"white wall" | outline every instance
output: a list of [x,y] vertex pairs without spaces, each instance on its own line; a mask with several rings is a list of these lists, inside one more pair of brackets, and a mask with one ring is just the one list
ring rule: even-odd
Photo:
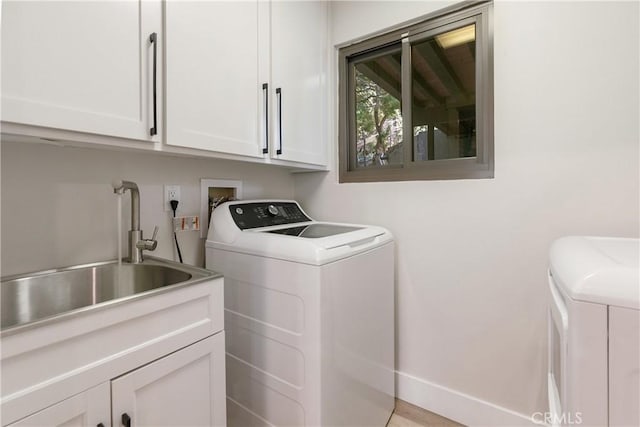
[[[639,156],[638,103],[639,47],[638,2],[499,2],[495,6],[495,179],[354,184],[338,184],[336,173],[298,175],[295,179],[295,195],[311,215],[321,219],[378,224],[390,228],[397,240],[397,367],[401,397],[442,413],[447,406],[433,390],[478,399],[527,416],[546,409],[546,274],[548,245],[557,237],[573,234],[639,236]],[[340,44],[445,6],[444,2],[332,2],[333,44]],[[472,424],[501,423],[474,410],[454,409],[444,414]]]
[[[2,142],[1,149],[1,222],[1,275],[7,275],[75,264],[114,259],[117,253],[116,214],[116,200],[111,183],[115,179],[131,180],[139,185],[141,200],[141,225],[146,237],[150,237],[155,224],[160,227],[157,250],[148,254],[170,259],[174,259],[174,246],[170,220],[171,212],[164,212],[163,188],[165,184],[180,184],[182,201],[177,215],[200,215],[200,178],[243,180],[244,198],[268,197],[291,198],[294,189],[290,173],[277,167],[226,161],[174,157],[151,152],[146,153],[66,147],[31,143]],[[198,232],[183,232],[178,234],[184,262],[202,266],[203,245]],[[128,191],[123,198],[123,255],[126,255],[127,231],[130,227],[130,197]]]

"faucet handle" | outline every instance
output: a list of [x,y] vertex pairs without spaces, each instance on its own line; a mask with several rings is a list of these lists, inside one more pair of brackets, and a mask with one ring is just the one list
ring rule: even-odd
[[154,227],[154,231],[151,239],[144,239],[145,244],[144,245],[144,249],[153,251],[154,250],[155,250],[157,246],[157,242],[156,237],[159,230],[159,228],[157,225]]
[[139,240],[136,244],[136,247],[140,249],[152,251],[156,249],[157,245],[157,242],[156,237],[159,230],[159,226],[155,226],[152,238],[150,239],[143,239]]

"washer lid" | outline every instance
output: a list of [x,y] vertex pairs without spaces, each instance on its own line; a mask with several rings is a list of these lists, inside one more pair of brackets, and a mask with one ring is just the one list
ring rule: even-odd
[[389,231],[381,227],[363,225],[321,222],[311,220],[295,201],[281,200],[253,200],[229,202],[215,209],[212,214],[206,247],[222,250],[315,265],[322,265],[368,251],[392,241],[393,237]]
[[561,287],[570,298],[574,300],[619,306],[640,309],[640,275],[639,271],[640,239],[627,238],[574,236],[559,238],[552,245],[550,251],[550,271],[557,285]]
[[[289,230],[293,227],[243,230],[230,235],[228,240],[221,234],[214,234],[206,243],[206,247],[268,258],[273,258],[300,263],[314,265],[322,265],[369,251],[392,241],[393,237],[389,231],[381,227],[346,224],[317,222],[311,222],[298,225],[294,228],[308,228],[322,230],[334,230],[325,237],[318,236],[300,236],[293,234],[278,232],[284,230]],[[334,232],[341,229],[340,233]]]
[[312,223],[312,224],[276,229],[265,231],[266,233],[281,234],[300,237],[303,238],[323,238],[353,231],[361,230],[364,227],[341,225],[326,223]]

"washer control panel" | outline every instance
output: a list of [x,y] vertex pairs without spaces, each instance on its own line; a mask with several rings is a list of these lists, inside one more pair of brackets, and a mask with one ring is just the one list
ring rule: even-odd
[[255,202],[253,203],[244,203],[229,205],[230,212],[233,219],[237,226],[242,230],[247,229],[295,223],[311,221],[302,211],[296,202]]

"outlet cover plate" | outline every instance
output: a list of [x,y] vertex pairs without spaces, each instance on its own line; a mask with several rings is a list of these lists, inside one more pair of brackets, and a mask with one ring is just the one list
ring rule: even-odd
[[172,211],[170,203],[171,200],[177,200],[179,203],[177,210],[180,210],[180,205],[181,201],[180,194],[180,186],[176,185],[164,185],[164,199],[165,211]]

